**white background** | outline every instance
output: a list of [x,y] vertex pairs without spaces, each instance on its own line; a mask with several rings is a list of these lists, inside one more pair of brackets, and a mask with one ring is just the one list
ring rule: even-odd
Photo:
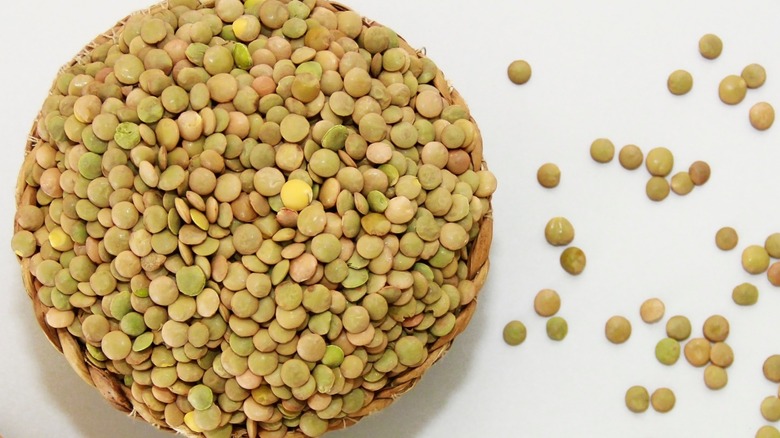
[[[773,1],[631,1],[583,0],[509,1],[364,0],[351,4],[357,11],[394,28],[414,46],[425,48],[467,100],[484,134],[485,156],[500,185],[494,199],[496,225],[491,274],[470,327],[414,390],[385,411],[333,437],[706,437],[751,437],[764,422],[758,410],[761,400],[779,390],[760,373],[764,358],[780,351],[780,292],[762,276],[750,277],[740,267],[740,249],[780,230],[780,201],[777,171],[780,160],[780,125],[761,134],[750,127],[746,114],[753,103],[764,100],[780,105],[780,3]],[[0,295],[0,433],[7,438],[43,437],[169,437],[112,409],[93,389],[81,381],[38,329],[9,244],[14,210],[13,191],[27,133],[57,70],[87,42],[132,10],[148,6],[147,0],[40,0],[5,4],[2,32],[6,41],[0,54],[0,130],[2,137],[0,228],[0,276],[6,284]],[[654,360],[654,345],[664,334],[663,324],[646,325],[637,317],[640,302],[655,295],[665,301],[668,315],[689,315],[698,336],[704,319],[715,312],[727,316],[733,325],[729,342],[737,355],[726,388],[716,393],[705,389],[700,370],[682,360],[670,368]],[[600,166],[588,157],[589,142],[598,137],[610,137],[618,147],[633,142],[645,150],[662,145],[674,151],[677,172],[699,158],[712,164],[712,181],[683,198],[673,195],[659,205],[644,197],[646,170],[626,171],[616,162]],[[543,228],[548,218],[565,214],[576,227],[575,243],[588,254],[587,270],[577,278],[566,275],[557,264],[560,250],[544,243]],[[754,61],[765,65],[769,80],[737,106],[726,106],[717,99],[717,82]],[[672,387],[679,401],[672,413],[629,414],[622,401],[625,390],[635,384]],[[569,320],[569,336],[559,344],[546,339],[543,320],[532,312],[532,298],[540,288],[555,288],[564,299],[560,315]],[[614,313],[628,316],[635,330],[627,344],[614,347],[603,338],[603,323]],[[730,299],[731,288],[744,281],[754,281],[762,293],[757,307],[739,309]],[[665,89],[667,74],[681,67],[694,74],[694,90],[684,97],[674,97]],[[533,78],[525,86],[514,86],[506,80],[505,67],[515,58],[526,58],[533,67]],[[551,160],[563,169],[562,185],[550,192],[535,182],[536,168]],[[526,322],[529,340],[514,349],[503,344],[500,331],[511,318]],[[724,39],[723,55],[708,62],[697,54],[697,38],[711,31]],[[728,224],[740,232],[739,250],[723,253],[714,247],[714,231]]]

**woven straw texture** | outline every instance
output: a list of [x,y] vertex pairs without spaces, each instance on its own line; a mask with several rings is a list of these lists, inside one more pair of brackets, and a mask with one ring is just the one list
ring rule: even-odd
[[[140,418],[160,429],[171,430],[160,414],[152,411],[134,399],[129,388],[122,384],[121,378],[87,360],[85,346],[66,329],[54,329],[47,324],[45,318],[48,309],[37,297],[38,289],[42,286],[30,273],[30,258],[20,258],[24,286],[33,306],[35,316],[41,328],[53,346],[62,353],[75,372],[87,383],[96,388],[113,407],[133,417]],[[454,329],[429,347],[428,359],[419,367],[411,368],[400,374],[390,376],[386,387],[376,392],[367,391],[363,409],[344,418],[330,421],[329,430],[341,429],[352,425],[369,415],[385,408],[416,385],[426,371],[446,354],[455,338],[468,326],[478,303],[475,298],[458,313]],[[493,233],[492,212],[487,212],[480,225],[480,231],[467,254],[468,278],[474,282],[478,295],[484,284],[489,270],[489,253]],[[16,191],[16,206],[36,204],[36,188],[27,184],[26,179],[34,163],[33,154],[28,154],[41,140],[36,133],[38,120],[35,120],[25,150],[25,158],[18,179]],[[91,42],[62,69],[79,63],[95,46],[117,38],[129,16],[120,21],[108,31]],[[464,100],[439,71],[433,83],[447,102],[468,108]],[[261,429],[260,424],[248,419],[245,425],[234,425],[233,437],[268,437],[280,435]],[[478,129],[470,152],[474,170],[485,169],[482,148],[482,139]],[[322,0],[317,0],[317,5],[335,12],[349,10],[346,6]],[[425,53],[414,49],[399,36],[401,48],[424,58]],[[148,14],[169,6],[164,2],[133,14]],[[175,431],[190,437],[202,436],[183,427]],[[304,434],[299,431],[290,429],[284,436],[305,438]],[[200,0],[202,7],[213,7],[214,0]],[[364,18],[365,26],[375,26],[380,24]]]

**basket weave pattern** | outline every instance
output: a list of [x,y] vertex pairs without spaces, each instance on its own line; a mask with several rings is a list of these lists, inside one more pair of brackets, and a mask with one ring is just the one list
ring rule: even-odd
[[[48,309],[38,298],[38,291],[42,286],[30,272],[30,258],[20,258],[23,282],[28,295],[32,302],[35,316],[41,328],[53,346],[62,353],[75,372],[86,382],[97,389],[113,407],[134,417],[139,417],[158,428],[170,430],[161,413],[150,410],[145,404],[134,399],[130,389],[122,383],[121,377],[95,365],[86,358],[86,346],[66,329],[55,329],[47,324],[45,318]],[[341,429],[354,424],[366,416],[383,409],[416,385],[424,373],[448,351],[453,341],[467,326],[476,308],[477,300],[475,299],[460,309],[453,331],[428,346],[428,357],[423,364],[396,375],[390,374],[386,387],[376,392],[367,391],[364,406],[357,412],[346,417],[330,421],[329,430]],[[482,289],[489,270],[488,256],[492,240],[492,214],[488,211],[480,224],[480,231],[476,238],[463,253],[467,255],[468,279],[473,280],[477,293]],[[27,141],[24,161],[18,179],[16,190],[16,206],[36,205],[36,188],[25,181],[34,164],[34,155],[29,153],[42,140],[36,135],[37,119]],[[108,31],[91,42],[73,59],[63,69],[82,62],[96,46],[111,40],[116,40],[125,23],[131,17],[126,17]],[[465,101],[457,91],[448,84],[440,70],[432,83],[449,104],[457,104],[467,108]],[[259,423],[248,419],[245,425],[234,425],[233,437],[255,437],[264,435]],[[469,151],[474,171],[486,168],[482,154],[482,139],[477,128],[474,144]],[[318,0],[317,5],[335,12],[349,10],[346,6],[324,0]],[[425,55],[409,46],[403,38],[398,37],[402,48],[421,57]],[[167,3],[163,2],[137,14],[151,13],[167,7]],[[191,437],[201,436],[182,426],[178,432]],[[287,437],[306,437],[301,431],[289,430]],[[214,0],[200,0],[204,7],[213,6]],[[365,26],[377,26],[375,22],[364,19]],[[15,224],[15,231],[20,230],[19,226]]]

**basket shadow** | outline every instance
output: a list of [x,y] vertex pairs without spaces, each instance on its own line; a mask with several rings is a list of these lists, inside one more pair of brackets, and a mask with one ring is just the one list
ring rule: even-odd
[[[396,437],[416,437],[431,436],[431,431],[424,429],[432,418],[454,414],[446,408],[448,400],[469,377],[472,372],[471,362],[480,339],[483,339],[487,326],[487,317],[479,306],[465,331],[456,337],[449,352],[426,372],[415,387],[384,410],[368,416],[353,426],[332,433],[333,438]],[[454,430],[448,431],[439,431],[438,436],[455,436]]]
[[145,422],[131,418],[110,406],[97,390],[81,380],[64,358],[48,341],[33,317],[30,303],[26,296],[21,294],[15,299],[16,313],[20,318],[24,329],[19,331],[26,337],[24,343],[30,351],[28,355],[33,358],[41,381],[47,389],[43,396],[48,397],[51,402],[34,408],[39,410],[44,406],[50,409],[57,407],[61,414],[51,416],[41,411],[42,417],[67,417],[71,425],[65,430],[76,430],[79,436],[86,438],[96,438],[108,436],[119,438],[145,437],[150,438],[170,438],[173,434],[156,430]]

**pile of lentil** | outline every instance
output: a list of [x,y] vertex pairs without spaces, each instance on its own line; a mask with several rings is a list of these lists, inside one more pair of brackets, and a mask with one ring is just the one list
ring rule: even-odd
[[78,339],[89,366],[108,371],[127,387],[135,408],[143,407],[152,421],[188,434],[225,437],[248,427],[268,438],[295,431],[316,437],[360,412],[398,377],[415,378],[431,364],[427,354],[452,340],[461,309],[473,302],[480,286],[471,280],[482,265],[473,252],[497,179],[482,166],[480,135],[466,107],[453,102],[440,72],[431,60],[411,50],[393,31],[321,1],[219,0],[213,6],[192,0],[170,0],[166,5],[130,17],[115,37],[98,43],[59,75],[40,115],[21,179],[26,186],[20,196],[12,247],[32,276],[35,298],[45,307],[45,323]]

